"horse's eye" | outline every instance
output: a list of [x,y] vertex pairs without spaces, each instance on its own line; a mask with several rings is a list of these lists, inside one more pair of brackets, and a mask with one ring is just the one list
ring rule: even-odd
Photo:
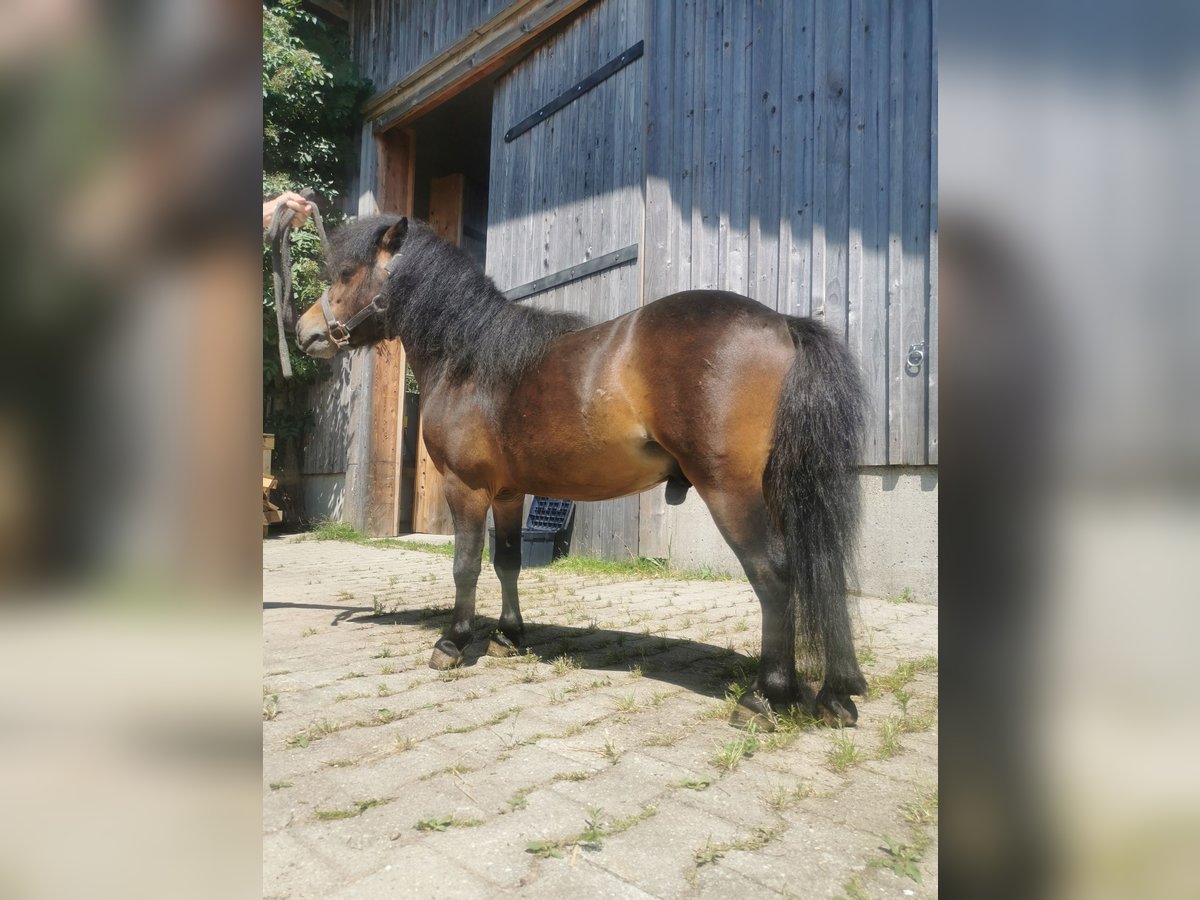
[[348,281],[353,277],[355,270],[351,267],[344,267],[339,274],[339,280]]

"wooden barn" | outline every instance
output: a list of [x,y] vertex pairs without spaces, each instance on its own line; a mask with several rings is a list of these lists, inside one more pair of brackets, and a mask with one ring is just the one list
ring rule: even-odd
[[[843,336],[861,361],[871,398],[863,474],[865,505],[858,585],[865,594],[888,595],[911,589],[920,599],[936,599],[937,521],[937,66],[933,0],[377,0],[325,0],[311,4],[349,29],[356,65],[377,89],[365,110],[352,213],[396,212],[422,218],[469,250],[513,302],[580,311],[599,321],[620,315],[668,293],[691,288],[732,289],[789,314],[815,316]],[[416,394],[406,391],[403,347],[396,343],[335,359],[335,375],[313,391],[317,423],[302,456],[307,515],[342,519],[374,535],[451,531],[436,472],[424,456]],[[668,508],[661,488],[639,496],[578,506],[572,550],[611,558],[658,557],[689,567],[737,565],[697,497]]]

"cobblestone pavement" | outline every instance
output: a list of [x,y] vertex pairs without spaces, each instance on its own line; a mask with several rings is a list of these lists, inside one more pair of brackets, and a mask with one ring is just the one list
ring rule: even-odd
[[526,569],[520,579],[530,655],[506,660],[483,657],[487,632],[499,611],[499,585],[488,567],[480,578],[477,631],[464,668],[444,673],[426,667],[432,644],[448,620],[453,593],[450,558],[419,551],[278,538],[264,543],[264,895],[279,898],[490,897],[930,897],[937,886],[937,608],[865,599],[857,601],[858,647],[874,696],[859,702],[859,727],[841,732],[805,724],[755,738],[726,724],[728,685],[744,679],[759,645],[759,605],[745,581],[624,580]]

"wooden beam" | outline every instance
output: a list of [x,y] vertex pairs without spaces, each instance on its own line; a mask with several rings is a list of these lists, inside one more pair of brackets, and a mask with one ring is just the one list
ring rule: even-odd
[[408,123],[434,106],[485,78],[531,48],[549,28],[596,0],[517,0],[496,16],[432,59],[368,101],[364,110],[364,119],[375,121],[375,128],[380,131]]
[[305,0],[306,4],[315,7],[328,13],[344,21],[349,22],[350,18],[350,10],[348,4],[342,0]]

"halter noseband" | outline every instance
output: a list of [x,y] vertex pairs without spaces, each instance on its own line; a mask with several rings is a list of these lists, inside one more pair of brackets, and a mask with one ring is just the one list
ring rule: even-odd
[[[328,300],[328,290],[321,295],[319,302],[326,322],[328,335],[340,352],[349,346],[351,331],[366,320],[375,316],[385,315],[387,307],[383,300],[382,291],[374,296],[370,303],[357,312],[344,324],[334,315]],[[401,254],[397,251],[384,267],[388,280],[398,271]]]

